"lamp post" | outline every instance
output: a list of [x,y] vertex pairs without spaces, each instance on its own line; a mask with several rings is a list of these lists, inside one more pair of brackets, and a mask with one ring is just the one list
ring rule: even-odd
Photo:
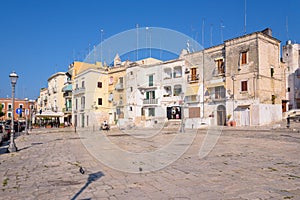
[[184,118],[184,93],[182,92],[180,93],[181,101],[181,121],[180,132],[183,133],[185,132],[184,125],[184,120],[183,122]]
[[11,81],[12,87],[12,117],[11,128],[10,143],[8,149],[9,152],[16,152],[17,150],[17,148],[14,141],[14,114],[15,110],[14,106],[15,100],[15,87],[18,77],[18,75],[14,72],[12,72],[9,76]]
[[26,104],[25,111],[25,134],[28,135],[28,116],[27,118],[28,114],[28,111],[27,113],[28,109],[28,98],[26,98],[24,99]]
[[235,97],[234,94],[235,96],[234,90],[235,92],[234,88],[235,89],[234,87],[235,75],[232,75],[231,78],[233,83],[233,87],[232,102],[232,110],[233,116],[232,120],[234,121],[235,119],[234,104]]

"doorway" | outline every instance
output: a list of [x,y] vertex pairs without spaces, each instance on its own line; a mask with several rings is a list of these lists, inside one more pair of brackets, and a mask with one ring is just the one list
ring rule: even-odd
[[225,106],[221,105],[220,104],[217,108],[217,125],[220,126],[225,126],[226,124],[226,110]]

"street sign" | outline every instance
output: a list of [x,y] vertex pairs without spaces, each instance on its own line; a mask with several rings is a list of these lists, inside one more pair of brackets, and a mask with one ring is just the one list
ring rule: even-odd
[[16,111],[16,113],[20,115],[22,113],[22,109],[21,108],[17,108]]

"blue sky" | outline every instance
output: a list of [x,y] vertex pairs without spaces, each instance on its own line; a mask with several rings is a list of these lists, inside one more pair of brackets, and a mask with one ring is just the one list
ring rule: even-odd
[[[220,26],[222,21],[223,26],[222,30],[224,40],[244,35],[244,7],[245,0],[205,0],[201,1],[191,0],[180,1],[176,0],[158,0],[144,1],[128,0],[124,1],[118,0],[112,1],[90,0],[0,0],[0,66],[1,70],[0,77],[0,97],[11,96],[11,87],[9,77],[10,72],[15,70],[20,77],[16,89],[16,97],[34,99],[38,97],[40,88],[46,86],[48,77],[59,71],[66,71],[69,64],[75,59],[83,60],[92,47],[99,44],[101,40],[100,30],[103,29],[103,40],[126,30],[135,28],[137,23],[141,27],[161,27],[176,30],[187,35],[201,43],[202,33],[202,24],[204,18],[204,47],[221,43],[221,37]],[[273,31],[273,36],[285,43],[287,39],[300,43],[300,14],[299,10],[300,0],[246,0],[247,10],[246,33],[262,30],[269,26]],[[288,32],[286,26],[288,20]]]

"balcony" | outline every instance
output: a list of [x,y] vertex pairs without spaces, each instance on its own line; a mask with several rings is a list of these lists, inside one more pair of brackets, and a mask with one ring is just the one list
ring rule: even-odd
[[63,97],[66,98],[72,98],[72,92],[65,92],[64,94],[63,92]]
[[72,112],[72,107],[66,107],[61,110],[65,113],[69,113]]
[[56,106],[52,107],[52,111],[55,112],[59,111],[58,110],[58,108],[59,107]]
[[199,74],[195,74],[197,75],[188,75],[187,80],[188,83],[195,83],[199,81]]
[[158,99],[157,98],[155,99],[145,99],[143,100],[143,104],[149,105],[153,105],[158,104]]
[[73,92],[74,95],[84,94],[85,92],[85,88],[83,87],[79,88],[75,88],[75,90]]
[[52,89],[53,93],[57,93],[57,87],[53,87]]
[[192,95],[188,96],[185,96],[185,102],[188,103],[198,103],[199,101],[199,96],[197,95]]
[[118,106],[123,106],[123,101],[121,99],[118,103]]
[[123,90],[124,88],[124,87],[123,83],[117,83],[115,87],[116,90]]

